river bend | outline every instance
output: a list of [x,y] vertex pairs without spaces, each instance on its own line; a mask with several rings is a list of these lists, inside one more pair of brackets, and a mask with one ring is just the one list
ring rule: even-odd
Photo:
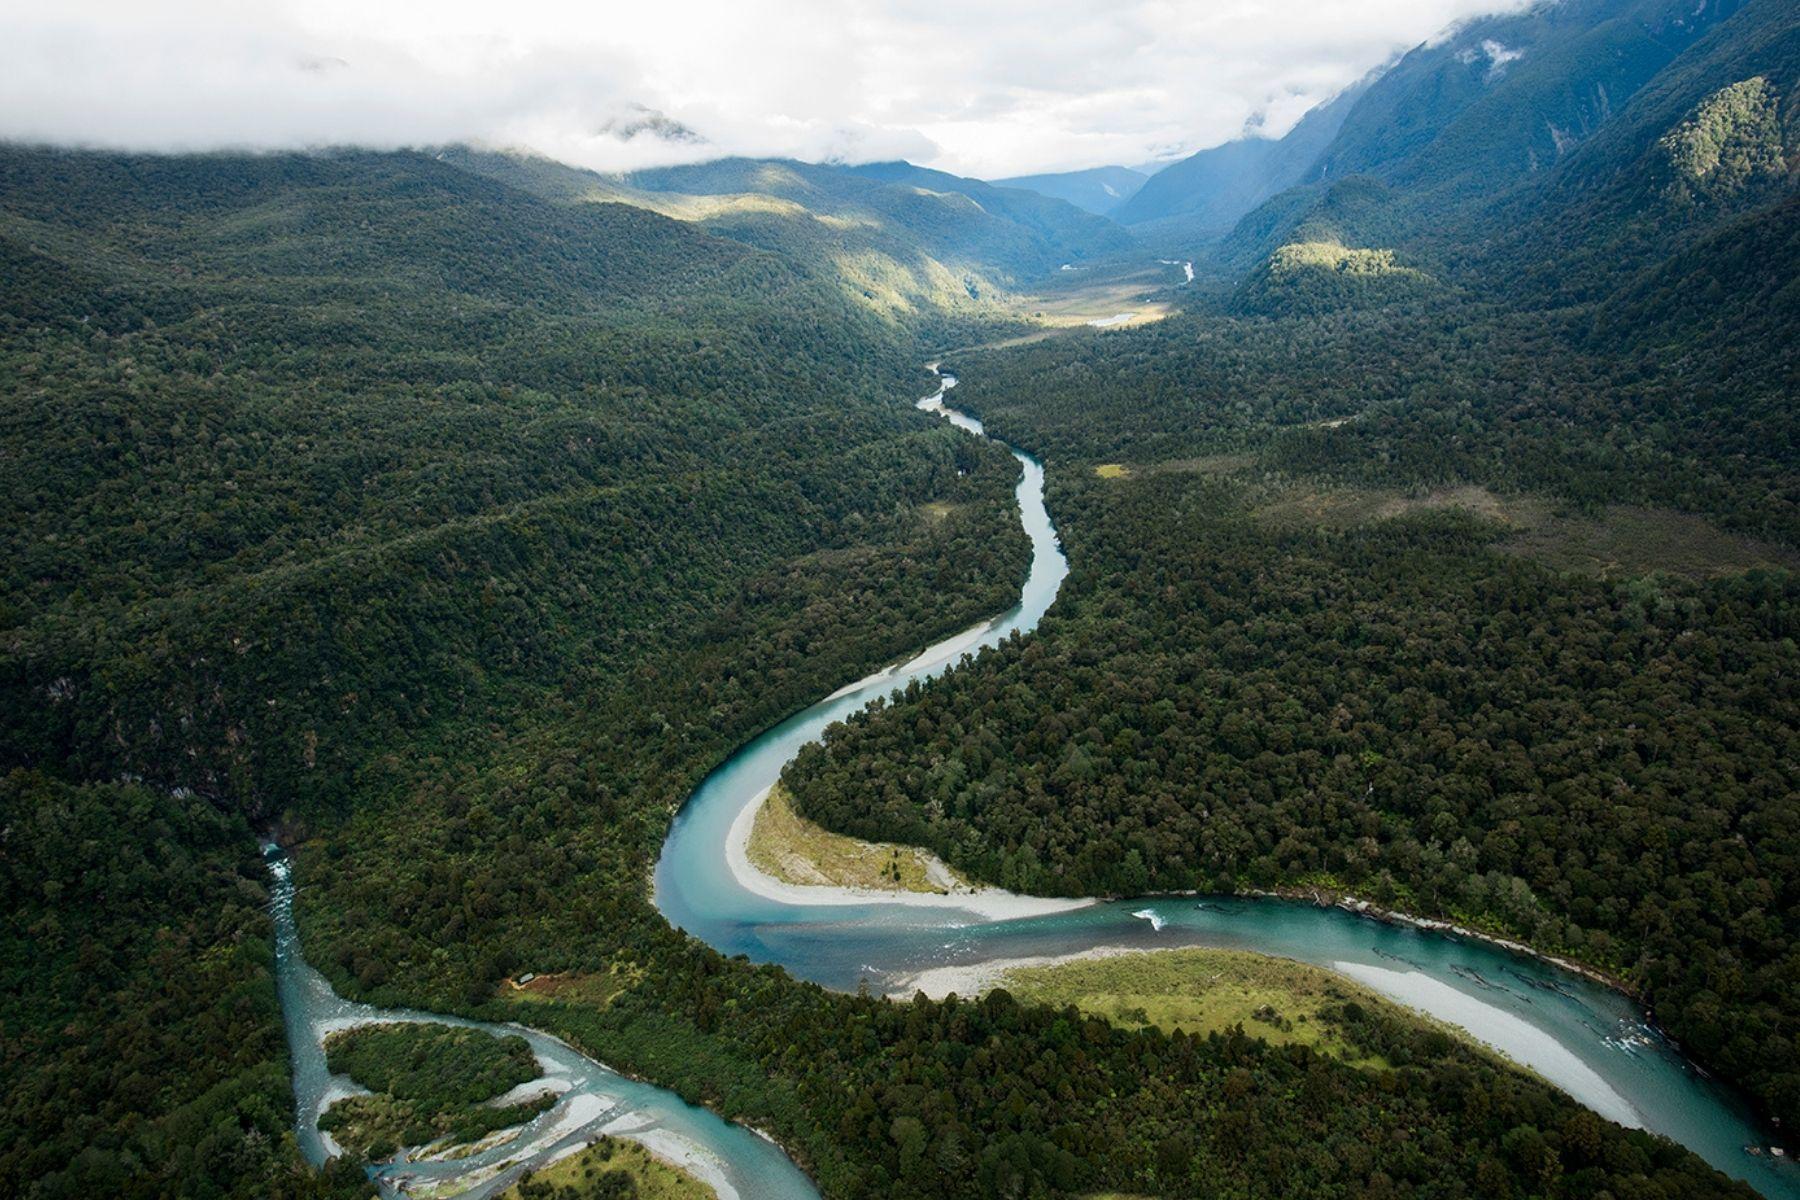
[[[1537,1072],[1607,1118],[1664,1134],[1771,1197],[1800,1200],[1800,1167],[1746,1152],[1775,1138],[1738,1093],[1712,1080],[1682,1056],[1626,996],[1567,970],[1478,939],[1384,922],[1336,908],[1267,897],[1149,897],[1074,906],[1051,904],[1035,915],[1003,919],[937,896],[921,902],[874,897],[851,902],[825,888],[810,902],[804,888],[751,889],[729,868],[733,826],[778,778],[788,760],[831,725],[911,682],[936,677],[968,654],[1034,628],[1054,599],[1069,569],[1043,500],[1044,468],[1036,458],[1008,446],[1022,466],[1016,500],[1033,551],[1029,575],[1014,609],[849,686],[751,740],[702,782],[674,820],[655,873],[655,901],[671,923],[728,954],[779,964],[795,975],[838,989],[894,990],[930,968],[1025,957],[1063,955],[1099,947],[1217,946],[1288,957],[1341,972],[1398,1001],[1462,1028]],[[986,436],[981,422],[945,405],[955,377],[944,375],[939,392],[918,403],[976,436]]]
[[[1379,921],[1339,909],[1274,898],[1161,896],[1095,903],[1031,902],[1012,897],[1002,910],[1030,912],[1005,919],[981,898],[871,898],[746,887],[730,866],[733,827],[773,784],[794,754],[831,725],[915,680],[934,678],[969,654],[1036,627],[1069,571],[1043,500],[1043,464],[1014,449],[1022,470],[1016,500],[1033,551],[1029,576],[1013,609],[832,694],[748,742],[705,779],[674,819],[655,872],[655,902],[673,924],[727,954],[743,954],[832,988],[893,990],[933,968],[1112,947],[1216,946],[1284,956],[1341,972],[1403,1003],[1469,1031],[1613,1120],[1664,1134],[1776,1200],[1800,1200],[1800,1167],[1745,1152],[1774,1138],[1738,1095],[1687,1062],[1628,998],[1579,975],[1481,940]],[[510,1142],[455,1163],[399,1162],[380,1167],[375,1179],[385,1193],[463,1183],[477,1200],[603,1132],[634,1139],[684,1163],[728,1200],[814,1200],[816,1188],[773,1143],[659,1088],[624,1078],[545,1033],[406,1010],[382,1010],[344,1000],[304,961],[293,919],[290,863],[272,850],[278,985],[294,1064],[298,1137],[309,1160],[320,1163],[333,1149],[316,1125],[321,1111],[355,1086],[326,1069],[322,1041],[331,1030],[379,1020],[444,1022],[524,1035],[563,1097]],[[939,392],[918,403],[974,435],[987,436],[980,422],[944,404],[955,379],[945,374]]]

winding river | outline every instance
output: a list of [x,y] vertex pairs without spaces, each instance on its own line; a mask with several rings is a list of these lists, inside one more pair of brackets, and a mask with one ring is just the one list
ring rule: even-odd
[[[1016,497],[1034,555],[1018,606],[901,664],[847,687],[749,742],[703,782],[674,820],[656,871],[656,902],[672,923],[724,952],[780,964],[793,974],[836,988],[903,989],[929,969],[999,959],[1063,955],[1099,947],[1219,946],[1284,956],[1339,971],[1396,1000],[1466,1029],[1615,1121],[1663,1133],[1771,1197],[1800,1200],[1800,1167],[1745,1151],[1775,1139],[1738,1094],[1703,1075],[1664,1039],[1629,998],[1567,970],[1477,939],[1382,922],[1337,908],[1265,897],[1153,897],[1076,906],[1049,904],[1033,915],[1008,918],[977,901],[963,909],[957,897],[929,897],[925,903],[832,894],[830,889],[748,888],[729,864],[734,825],[757,803],[795,753],[830,725],[913,680],[938,676],[964,655],[1036,627],[1069,570],[1043,501],[1043,466],[1014,448],[1023,470]],[[919,403],[973,434],[986,436],[981,423],[944,405],[955,378],[945,375],[941,391]]]
[[[826,728],[909,682],[938,676],[965,655],[1036,627],[1069,571],[1044,504],[1042,463],[1014,449],[1023,470],[1016,497],[1034,555],[1017,607],[839,691],[750,741],[703,781],[673,822],[655,873],[655,902],[672,923],[726,953],[779,964],[795,975],[840,989],[906,990],[924,971],[1001,959],[1063,955],[1100,947],[1219,946],[1283,956],[1337,970],[1396,1000],[1466,1029],[1613,1120],[1664,1134],[1772,1198],[1800,1200],[1800,1171],[1790,1162],[1747,1153],[1775,1139],[1736,1093],[1705,1076],[1662,1037],[1630,999],[1574,973],[1478,939],[1382,922],[1336,908],[1264,897],[1153,897],[1094,904],[991,895],[896,898],[757,884],[732,860],[748,815],[796,752]],[[552,1037],[515,1027],[479,1026],[526,1036],[565,1096],[514,1141],[455,1164],[399,1163],[381,1169],[383,1188],[448,1181],[473,1169],[477,1197],[493,1194],[525,1169],[578,1146],[599,1130],[634,1138],[689,1163],[727,1198],[814,1198],[816,1189],[773,1144],[657,1088],[622,1078]],[[294,1055],[299,1137],[314,1162],[327,1152],[316,1117],[349,1083],[329,1076],[318,1044],[329,1030],[377,1019],[462,1022],[409,1010],[382,1011],[344,1001],[304,961],[293,926],[285,860],[275,859],[278,980]],[[981,423],[944,405],[955,378],[945,375],[941,391],[918,404],[983,437]]]

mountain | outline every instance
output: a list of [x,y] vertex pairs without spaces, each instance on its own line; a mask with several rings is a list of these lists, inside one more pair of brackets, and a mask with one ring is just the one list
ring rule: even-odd
[[1653,80],[1667,81],[1676,62],[1739,12],[1739,0],[1559,0],[1512,14],[1485,18],[1459,26],[1443,39],[1416,48],[1367,86],[1345,113],[1336,133],[1312,161],[1305,184],[1269,199],[1245,216],[1220,247],[1221,261],[1241,271],[1289,240],[1333,236],[1357,246],[1390,246],[1401,237],[1470,243],[1480,239],[1465,223],[1485,220],[1500,237],[1519,226],[1518,213],[1505,220],[1477,216],[1541,188],[1553,190],[1581,171],[1617,169],[1613,150],[1582,157],[1587,166],[1572,166],[1579,150],[1630,109],[1633,97]]
[[1320,154],[1330,144],[1368,83],[1364,80],[1308,112],[1282,138],[1247,137],[1204,150],[1171,164],[1149,178],[1138,192],[1109,215],[1131,227],[1160,221],[1193,235],[1224,231],[1263,200],[1308,178]]
[[769,251],[859,306],[912,333],[931,331],[938,340],[961,340],[951,329],[1015,319],[1010,296],[1022,285],[1069,261],[1099,257],[1129,249],[1131,241],[1117,226],[1060,201],[897,163],[871,169],[740,157],[604,176],[537,157],[448,147],[438,156],[468,170],[562,203],[618,203],[648,209],[739,242]]
[[965,196],[985,212],[1035,232],[1051,252],[1050,257],[1067,262],[1133,250],[1134,241],[1111,221],[1079,209],[1067,202],[1015,187],[1005,187],[901,162],[857,165],[846,169],[859,176],[928,193]]
[[992,181],[995,186],[1022,189],[1067,202],[1090,213],[1108,215],[1134,195],[1150,176],[1127,167],[1108,166],[1076,171],[1005,178]]
[[[1673,257],[1732,226],[1740,242],[1749,226],[1766,223],[1778,229],[1792,221],[1791,198],[1800,175],[1800,27],[1789,6],[1770,0],[1752,0],[1733,16],[1720,22],[1649,83],[1630,105],[1537,187],[1525,187],[1475,209],[1468,220],[1495,240],[1495,254],[1518,271],[1522,285],[1566,301],[1590,299],[1645,270],[1661,270]],[[1731,304],[1741,294],[1723,291],[1716,301]]]
[[[429,589],[401,602],[410,557],[504,538],[509,515],[635,483],[647,458],[692,470],[734,458],[732,428],[784,418],[761,393],[867,394],[861,376],[900,386],[901,333],[773,254],[630,205],[557,205],[416,153],[145,158],[10,151],[0,152],[0,230],[9,346],[79,346],[12,396],[15,419],[34,413],[36,437],[7,451],[34,482],[7,513],[8,688],[18,688],[0,742],[8,762],[56,762],[179,782],[204,794],[237,793],[252,811],[314,799],[331,772],[297,765],[339,761],[366,733],[324,696],[338,684],[367,696],[455,687],[457,655],[412,664],[387,641],[434,619]],[[170,673],[171,659],[118,655],[119,640],[151,626],[209,666]],[[354,592],[385,614],[349,628],[324,615]],[[18,699],[56,677],[70,680],[70,702],[47,709]],[[129,400],[107,391],[109,363],[137,361]],[[76,731],[98,714],[104,708],[120,736],[91,743]],[[114,613],[106,624],[81,621],[85,597],[103,591]],[[282,623],[299,613],[334,637],[293,638]],[[218,649],[226,627],[258,652],[245,658]],[[279,711],[249,698],[286,680]],[[215,499],[210,479],[228,463],[232,485]],[[712,397],[704,422],[689,412],[694,392]],[[302,724],[318,744],[301,754]]]
[[1632,95],[1705,32],[1738,8],[1736,0],[1559,0],[1514,14],[1478,19],[1458,27],[1448,38],[1416,48],[1368,88],[1318,161],[1318,177],[1327,181],[1355,174],[1372,174],[1423,193],[1484,193],[1555,165],[1627,105]]
[[[1217,263],[1229,273],[1249,269],[1286,241],[1317,236],[1322,227],[1359,246],[1401,227],[1429,231],[1454,210],[1486,204],[1533,177],[1546,176],[1627,107],[1639,90],[1741,6],[1738,0],[1551,0],[1519,12],[1471,20],[1421,46],[1309,113],[1283,139],[1246,138],[1202,151],[1157,173],[1111,216],[1144,237],[1188,250],[1224,237]],[[1383,194],[1370,181],[1394,190]]]

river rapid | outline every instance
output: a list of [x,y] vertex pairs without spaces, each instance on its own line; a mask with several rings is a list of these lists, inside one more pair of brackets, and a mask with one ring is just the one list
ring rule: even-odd
[[[1573,972],[1477,938],[1383,921],[1337,908],[1278,898],[1159,896],[1093,903],[1033,902],[1025,898],[848,897],[831,889],[751,888],[732,869],[733,828],[775,781],[796,752],[838,722],[909,682],[939,676],[967,655],[1036,628],[1069,570],[1043,500],[1043,464],[1009,446],[1023,468],[1016,499],[1034,553],[1016,607],[836,692],[748,742],[704,780],[675,818],[655,871],[655,902],[671,923],[728,955],[740,953],[832,988],[905,991],[924,971],[1018,958],[1067,955],[1101,948],[1228,947],[1287,957],[1339,971],[1398,1001],[1469,1031],[1612,1120],[1664,1134],[1773,1199],[1800,1200],[1800,1168],[1746,1152],[1776,1139],[1740,1096],[1689,1064],[1628,997]],[[293,888],[287,860],[272,849],[278,984],[294,1063],[298,1135],[308,1159],[319,1163],[333,1150],[316,1126],[321,1111],[355,1086],[327,1071],[321,1041],[332,1030],[377,1020],[436,1021],[525,1036],[563,1097],[512,1141],[455,1163],[399,1162],[379,1168],[377,1181],[388,1195],[405,1188],[483,1197],[603,1132],[636,1139],[691,1168],[729,1200],[810,1200],[816,1188],[773,1143],[659,1088],[624,1078],[544,1033],[405,1010],[381,1010],[344,1000],[304,961],[292,918]],[[976,436],[987,436],[980,422],[944,404],[955,378],[944,374],[940,391],[918,403]]]

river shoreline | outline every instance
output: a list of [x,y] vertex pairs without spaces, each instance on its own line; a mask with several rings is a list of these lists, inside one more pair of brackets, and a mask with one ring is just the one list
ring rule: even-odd
[[998,957],[969,963],[928,968],[901,979],[885,995],[890,1001],[905,1002],[922,993],[930,1000],[941,1001],[953,994],[962,999],[974,999],[988,992],[1013,970],[1064,965],[1075,962],[1100,960],[1128,955],[1169,953],[1190,947],[1174,946],[1156,948],[1110,945],[1102,945],[1064,954],[1016,957]]
[[1097,903],[1091,899],[1062,899],[1025,896],[994,887],[964,892],[932,893],[832,885],[794,884],[770,876],[751,861],[748,850],[752,827],[770,792],[766,788],[745,805],[732,822],[725,848],[726,866],[739,885],[753,894],[782,904],[848,906],[882,903],[909,907],[961,910],[987,921],[1003,921],[1070,911]]
[[1458,924],[1443,918],[1425,917],[1390,907],[1347,893],[1327,899],[1308,889],[1290,889],[1285,891],[1265,892],[1246,891],[1243,895],[1267,895],[1285,899],[1305,899],[1324,907],[1335,907],[1356,915],[1383,922],[1433,932],[1450,934],[1480,941],[1553,966],[1608,988],[1645,1007],[1646,1015],[1652,1015],[1639,989],[1625,979],[1579,961],[1540,950],[1526,943]]
[[404,1007],[383,1007],[344,998],[330,979],[303,959],[296,921],[292,857],[271,843],[264,848],[274,880],[269,906],[275,927],[276,978],[289,1045],[297,1130],[304,1152],[310,1137],[317,1147],[306,1155],[315,1164],[342,1151],[316,1122],[333,1100],[362,1089],[329,1072],[324,1050],[325,1037],[341,1029],[385,1023],[434,1024],[524,1035],[544,1072],[527,1086],[555,1091],[557,1098],[548,1109],[466,1155],[444,1160],[436,1150],[414,1147],[374,1167],[371,1184],[381,1195],[452,1194],[481,1200],[499,1193],[522,1176],[578,1151],[602,1134],[633,1142],[708,1186],[723,1200],[754,1200],[763,1195],[817,1199],[817,1187],[800,1159],[766,1131],[733,1122],[705,1098],[692,1098],[606,1061],[573,1032],[555,1032],[511,1019],[494,1020]]

